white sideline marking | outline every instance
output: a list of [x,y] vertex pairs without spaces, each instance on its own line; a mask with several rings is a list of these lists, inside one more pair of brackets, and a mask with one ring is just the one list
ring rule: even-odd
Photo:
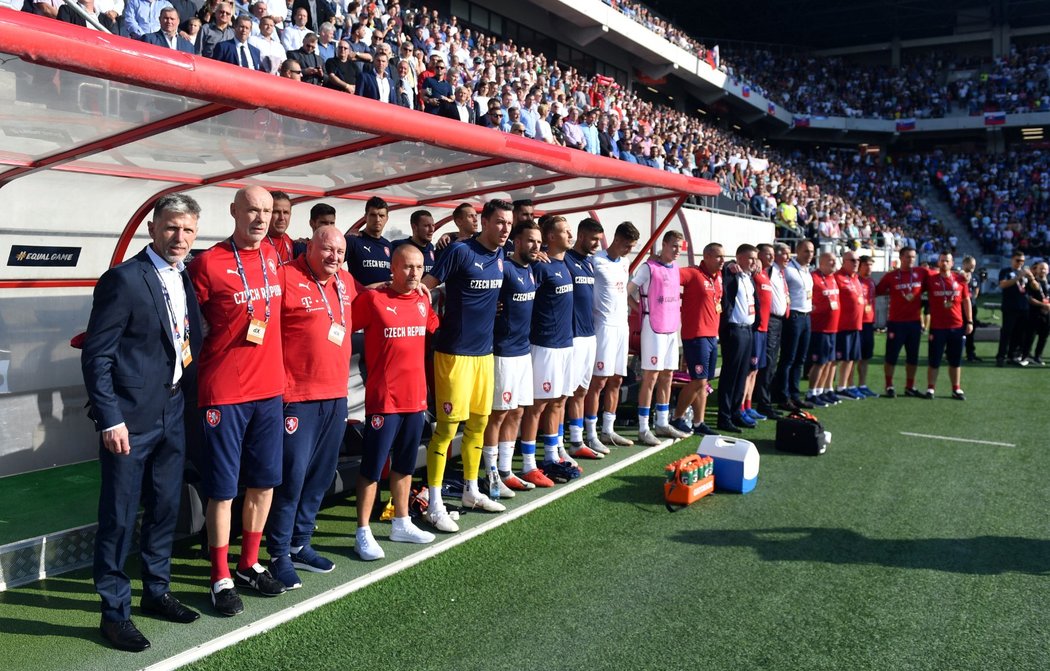
[[901,431],[901,435],[942,440],[998,446],[1009,447],[1016,447],[1016,444],[1008,443],[961,438],[906,432]]
[[589,477],[584,477],[558,487],[552,492],[470,529],[450,536],[402,559],[393,561],[365,575],[246,625],[242,627],[147,667],[143,671],[169,671],[201,659],[213,653],[257,635],[264,633],[301,615],[344,597],[371,584],[404,570],[522,516],[648,457],[679,441],[665,441],[659,445],[641,451]]

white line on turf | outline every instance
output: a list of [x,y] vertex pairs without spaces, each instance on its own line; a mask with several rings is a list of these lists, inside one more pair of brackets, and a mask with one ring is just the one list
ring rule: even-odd
[[552,492],[470,529],[448,537],[412,554],[406,558],[390,562],[363,576],[310,598],[278,612],[254,621],[242,627],[147,667],[143,671],[168,671],[196,661],[225,648],[270,630],[299,616],[344,597],[371,584],[404,570],[522,516],[648,457],[671,445],[673,441],[664,441],[659,445],[648,448],[594,474],[557,487]]
[[1011,443],[979,440],[944,436],[906,432],[900,431],[901,435],[950,441],[1007,447],[1016,447],[1016,445]]

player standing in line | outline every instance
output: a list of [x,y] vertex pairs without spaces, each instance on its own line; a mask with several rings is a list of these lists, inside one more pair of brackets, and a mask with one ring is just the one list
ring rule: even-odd
[[591,218],[585,218],[578,225],[575,243],[565,254],[565,262],[574,283],[573,300],[573,354],[571,358],[573,373],[571,383],[575,387],[566,405],[566,415],[569,427],[569,454],[574,458],[602,459],[609,451],[604,445],[596,445],[596,449],[584,444],[585,397],[590,386],[595,362],[597,342],[594,321],[594,294],[595,272],[592,260],[594,254],[600,247],[605,231],[599,222]]
[[926,399],[932,400],[935,396],[936,381],[942,357],[946,349],[953,400],[965,400],[965,395],[961,387],[961,368],[965,339],[972,333],[973,329],[968,283],[964,275],[952,272],[953,256],[948,252],[943,252],[938,256],[938,273],[928,275],[925,280],[925,290],[929,298],[930,320],[931,326],[929,335],[928,366]]
[[[632,307],[641,311],[641,366],[643,373],[638,395],[639,442],[655,447],[661,443],[659,436],[681,438],[690,435],[669,426],[669,402],[673,372],[678,368],[678,332],[681,326],[680,297],[681,288],[679,269],[676,263],[684,238],[682,232],[671,230],[663,236],[660,254],[639,265],[628,285],[628,292]],[[650,430],[649,421],[652,401],[656,397],[657,416],[654,430]]]
[[920,392],[914,387],[918,362],[921,331],[922,305],[921,296],[928,271],[915,265],[917,254],[913,247],[905,246],[899,250],[900,268],[885,274],[880,280],[876,288],[877,295],[889,295],[890,299],[884,368],[885,380],[885,397],[892,398],[896,396],[893,380],[894,372],[901,348],[906,350],[906,379],[905,396],[921,397]]
[[839,326],[836,337],[836,354],[838,383],[836,393],[837,397],[855,400],[863,400],[865,395],[849,385],[854,368],[861,359],[861,333],[866,299],[863,286],[859,279],[857,272],[859,262],[854,252],[850,250],[845,252],[842,258],[842,267],[833,275],[839,287],[840,309]]
[[[679,393],[673,426],[681,432],[698,435],[715,435],[715,430],[706,425],[705,418],[708,396],[708,383],[717,368],[718,350],[718,337],[723,289],[721,270],[723,265],[723,247],[714,241],[703,248],[703,257],[699,266],[679,269],[682,288],[682,346],[690,380]],[[692,425],[685,418],[686,411],[691,407],[693,411]]]
[[503,281],[494,330],[494,393],[492,409],[484,434],[483,465],[486,472],[491,472],[491,466],[495,464],[502,483],[501,497],[513,497],[515,491],[531,490],[536,486],[512,473],[512,463],[515,443],[524,409],[533,404],[533,377],[531,351],[529,339],[536,285],[530,264],[536,260],[541,244],[541,230],[534,221],[515,224],[511,234],[515,251],[508,256],[503,271]]
[[[283,273],[273,247],[262,244],[272,215],[273,199],[262,187],[253,186],[238,190],[229,210],[234,219],[233,235],[197,256],[188,268],[207,328],[199,363],[199,407],[204,411],[205,487],[209,499],[206,516],[211,568],[211,602],[220,615],[233,616],[244,610],[235,586],[252,588],[269,597],[283,593],[286,588],[258,563],[259,546],[272,499],[273,488],[281,483],[283,443],[283,392],[285,385],[281,331],[282,287]],[[234,580],[230,575],[228,558],[233,500],[242,484],[246,487],[242,516],[242,546]]]
[[[635,226],[629,222],[623,222],[616,229],[612,243],[604,250],[599,251],[591,258],[595,273],[593,314],[596,337],[596,352],[593,375],[585,400],[585,429],[588,447],[599,452],[608,445],[619,446],[632,446],[634,442],[617,434],[614,427],[622,381],[627,372],[629,337],[628,315],[629,311],[627,288],[629,280],[629,255],[640,236]],[[597,434],[597,423],[603,390],[605,398],[601,435]]]
[[812,333],[810,343],[810,354],[811,366],[809,374],[810,387],[806,399],[817,407],[826,407],[840,402],[832,387],[834,381],[836,337],[841,313],[840,294],[838,283],[834,276],[836,261],[834,255],[827,251],[819,256],[818,269],[812,273],[813,293],[811,318],[812,322]]
[[411,236],[392,242],[392,252],[403,244],[410,244],[416,247],[423,255],[424,273],[430,273],[435,262],[435,250],[432,240],[435,228],[435,222],[431,213],[426,210],[416,210],[410,216]]
[[759,261],[751,275],[755,288],[756,310],[752,333],[752,354],[749,364],[749,371],[746,379],[741,414],[756,422],[768,419],[765,415],[752,408],[752,398],[760,371],[768,366],[767,355],[768,332],[773,299],[773,286],[766,269],[772,265],[773,251],[771,244],[758,245]]
[[269,245],[273,246],[282,265],[290,262],[294,257],[294,242],[287,232],[291,219],[291,200],[289,195],[282,191],[270,191],[274,203],[272,216],[265,241]]
[[335,226],[322,226],[315,231],[305,254],[285,265],[281,319],[285,376],[283,415],[284,419],[282,483],[275,490],[266,530],[271,573],[288,589],[300,588],[301,582],[295,568],[317,573],[327,573],[334,569],[334,563],[316,552],[310,544],[321,502],[333,479],[346,426],[347,408],[347,383],[351,353],[351,304],[358,292],[357,282],[342,268],[346,241]]
[[462,502],[465,507],[497,512],[505,510],[504,506],[480,492],[477,480],[484,434],[493,399],[493,330],[503,278],[504,256],[503,247],[510,233],[512,205],[500,199],[487,202],[481,215],[481,232],[475,237],[450,245],[440,257],[431,274],[424,276],[423,283],[431,291],[443,282],[445,293],[445,312],[435,338],[434,370],[435,374],[436,425],[427,452],[429,499],[426,521],[442,532],[456,532],[458,527],[448,514],[441,496],[447,454],[460,422],[466,422],[461,448],[465,485]]
[[864,307],[860,337],[861,341],[861,358],[856,367],[858,382],[856,390],[868,397],[876,397],[879,395],[871,390],[867,383],[867,376],[869,363],[874,354],[874,334],[876,287],[875,283],[871,276],[873,261],[869,255],[862,255],[859,259],[858,277],[864,294]]
[[[565,399],[573,393],[573,298],[574,284],[565,260],[566,251],[570,248],[571,232],[565,217],[544,216],[540,223],[549,261],[532,263],[532,270],[536,283],[536,295],[533,309],[530,336],[533,373],[533,404],[525,410],[521,422],[522,478],[538,486],[547,487],[579,476],[580,471],[568,461],[563,462],[559,443],[558,428],[562,421]],[[544,464],[542,469],[536,464],[535,453],[537,437],[543,438]]]
[[390,264],[391,242],[382,235],[389,218],[388,204],[381,198],[373,196],[365,203],[365,221],[359,235],[346,235],[346,251],[347,265],[351,275],[361,284],[370,288],[381,287],[391,280]]
[[391,287],[361,293],[353,303],[354,325],[364,330],[366,366],[369,370],[382,371],[383,375],[372,375],[366,380],[365,399],[366,424],[364,439],[365,448],[357,482],[357,500],[358,520],[354,550],[365,562],[380,559],[386,555],[374,537],[369,524],[381,476],[388,456],[390,460],[390,489],[395,511],[390,537],[390,541],[425,544],[434,541],[434,534],[415,527],[409,515],[409,495],[420,442],[426,419],[427,393],[424,367],[426,335],[438,328],[438,319],[426,297],[417,291],[423,272],[424,256],[414,245],[403,245],[393,252]]

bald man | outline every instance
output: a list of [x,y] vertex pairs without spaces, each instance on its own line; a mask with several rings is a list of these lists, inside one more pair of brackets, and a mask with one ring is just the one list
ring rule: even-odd
[[817,407],[826,407],[840,402],[832,387],[835,365],[836,336],[838,331],[841,312],[840,290],[834,275],[836,263],[836,257],[830,253],[821,253],[818,262],[818,269],[812,273],[812,304],[811,321],[809,389],[806,399]]
[[334,225],[323,225],[316,228],[304,254],[285,265],[281,322],[284,345],[283,438],[282,483],[276,490],[266,529],[271,574],[288,590],[302,585],[297,569],[318,574],[333,571],[334,563],[316,552],[310,543],[321,502],[334,477],[347,416],[347,389],[351,352],[351,304],[361,288],[347,271],[340,269],[345,259],[345,238]]
[[841,304],[839,327],[836,337],[836,355],[838,383],[836,393],[840,397],[855,400],[865,399],[866,395],[857,388],[851,387],[849,383],[855,366],[862,360],[861,331],[865,314],[866,296],[865,288],[858,275],[859,259],[853,251],[847,251],[842,258],[842,267],[835,273]]
[[408,505],[411,484],[426,418],[427,392],[425,371],[426,337],[437,329],[438,319],[427,298],[418,292],[424,272],[424,256],[414,245],[401,245],[394,252],[391,262],[392,279],[389,287],[363,293],[354,303],[354,325],[364,330],[366,370],[383,372],[367,376],[365,391],[365,412],[367,420],[364,439],[365,448],[357,483],[358,522],[354,550],[365,561],[383,559],[385,552],[375,539],[370,526],[370,519],[384,465],[390,457],[390,487],[395,513],[389,538],[394,542],[426,544],[435,540],[434,534],[416,527],[409,516]]
[[[229,209],[235,225],[231,236],[197,256],[188,269],[208,329],[199,360],[198,403],[203,415],[204,453],[203,486],[208,499],[207,526],[211,567],[211,599],[216,612],[227,617],[242,613],[243,605],[235,587],[251,588],[268,597],[283,593],[286,588],[258,563],[259,547],[275,486],[281,483],[284,421],[282,411],[285,382],[281,328],[283,270],[273,245],[263,245],[272,216],[273,198],[264,188],[253,186],[238,190]],[[231,577],[228,562],[232,504],[242,484],[246,487],[242,516],[243,540],[235,577]]]

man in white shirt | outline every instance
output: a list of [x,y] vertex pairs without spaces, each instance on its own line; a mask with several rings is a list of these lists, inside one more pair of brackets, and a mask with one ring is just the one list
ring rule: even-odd
[[276,75],[287,56],[286,50],[278,38],[276,32],[276,25],[272,16],[262,16],[258,22],[258,34],[249,37],[249,44],[255,47],[259,50],[262,62],[263,70],[272,74]]
[[784,259],[782,267],[788,287],[790,308],[789,316],[784,325],[781,343],[781,355],[771,391],[773,401],[779,403],[784,410],[792,411],[800,408],[813,408],[812,404],[801,396],[800,381],[802,370],[809,348],[813,283],[809,267],[814,255],[814,247],[812,241],[804,240],[797,245],[795,259],[787,260],[786,249],[776,255],[776,263],[780,264]]

